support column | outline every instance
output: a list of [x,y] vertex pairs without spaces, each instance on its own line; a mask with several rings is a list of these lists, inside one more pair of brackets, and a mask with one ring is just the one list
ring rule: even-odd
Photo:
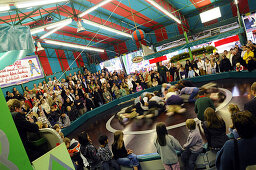
[[243,29],[243,33],[240,33],[238,34],[240,42],[241,45],[245,45],[247,42],[246,30],[243,23],[240,13],[238,4],[235,3],[237,11],[238,22],[241,29],[242,27]]
[[[187,33],[188,32],[184,31],[184,28],[183,31],[184,35],[187,45],[189,43],[187,35]],[[190,59],[193,60],[193,57],[192,52],[190,48],[191,47],[188,47]]]
[[128,75],[126,71],[124,63],[122,57],[122,55],[119,56],[119,57],[123,70],[126,75]]

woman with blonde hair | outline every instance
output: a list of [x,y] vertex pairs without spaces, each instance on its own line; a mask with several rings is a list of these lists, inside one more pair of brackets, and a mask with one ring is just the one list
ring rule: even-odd
[[122,131],[119,130],[114,133],[114,141],[112,145],[112,150],[114,157],[115,160],[117,160],[118,164],[128,167],[130,167],[136,170],[140,169],[140,165],[138,159],[137,160],[137,155],[134,154],[132,150],[128,149],[126,149],[124,144],[123,135],[124,135]]
[[227,140],[228,140],[228,138],[226,134],[226,126],[224,121],[215,111],[215,110],[209,107],[204,111],[204,116],[205,120],[202,124],[203,129],[205,134],[205,136],[208,142],[208,148],[212,150],[219,151]]
[[[233,138],[238,139],[239,137],[239,136],[236,129],[235,129],[233,124],[231,124],[229,128],[229,133],[230,131],[229,138]],[[238,106],[239,105],[233,104],[229,104],[228,107],[229,112],[231,115],[231,116],[236,113],[239,112],[240,112],[240,110]]]
[[178,157],[176,153],[176,151],[182,151],[183,149],[177,139],[170,135],[169,136],[166,128],[166,126],[163,122],[159,122],[158,124],[157,122],[156,129],[157,137],[155,140],[154,144],[157,150],[157,151],[161,158],[165,170],[180,170],[180,166],[178,161]]

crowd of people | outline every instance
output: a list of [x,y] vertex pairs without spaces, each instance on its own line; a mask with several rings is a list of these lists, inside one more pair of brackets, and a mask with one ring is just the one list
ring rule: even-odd
[[[219,151],[217,166],[221,169],[225,169],[222,160],[227,159],[222,156],[231,151],[224,147],[232,147],[232,142],[227,146],[222,147],[228,139],[226,135],[226,126],[224,121],[216,114],[213,102],[214,98],[207,95],[207,91],[194,86],[191,82],[184,79],[202,75],[215,74],[220,72],[249,70],[250,71],[256,69],[255,58],[256,46],[249,41],[247,45],[241,49],[237,46],[229,51],[225,51],[221,57],[218,53],[211,55],[207,58],[205,54],[198,58],[194,57],[191,61],[187,60],[185,65],[179,62],[175,63],[167,63],[166,67],[161,62],[157,64],[157,70],[145,71],[137,71],[131,75],[126,75],[123,71],[111,73],[105,68],[95,73],[91,73],[88,69],[84,67],[83,72],[79,71],[69,75],[60,81],[55,77],[41,83],[33,85],[33,89],[25,88],[23,95],[14,87],[12,92],[6,91],[6,100],[11,112],[25,148],[31,161],[37,158],[40,153],[36,153],[30,144],[27,136],[27,132],[38,133],[40,128],[52,128],[56,130],[63,139],[77,168],[84,166],[79,154],[74,153],[74,148],[79,147],[81,153],[87,160],[91,169],[103,168],[108,170],[111,165],[114,169],[120,169],[119,165],[129,166],[135,169],[141,169],[136,156],[133,151],[125,148],[123,138],[123,134],[120,130],[114,134],[114,141],[111,152],[108,146],[108,139],[104,135],[99,138],[100,147],[98,150],[94,147],[90,138],[86,132],[79,135],[78,141],[71,140],[67,138],[61,133],[61,129],[68,126],[80,116],[95,108],[119,98],[158,85],[162,85],[161,91],[157,93],[144,93],[136,99],[133,105],[116,116],[123,118],[130,119],[135,117],[140,118],[157,116],[166,110],[168,116],[178,113],[182,113],[186,110],[180,105],[183,104],[182,94],[189,95],[188,102],[195,102],[195,111],[199,119],[202,123],[199,128],[204,133],[208,143],[208,148],[212,150]],[[193,119],[188,119],[186,123],[189,130],[189,135],[187,143],[182,147],[176,139],[167,133],[165,125],[161,123],[156,127],[157,137],[155,144],[156,148],[166,169],[179,169],[178,159],[175,150],[182,151],[182,158],[184,165],[187,169],[193,168],[197,157],[202,150],[203,146],[202,139]],[[244,136],[240,135],[246,133],[243,128],[242,121],[250,121],[250,126],[254,126],[254,119],[252,115],[256,115],[255,100],[251,103],[248,103],[244,108],[250,112],[240,111],[237,106],[230,105],[230,112],[232,116],[233,126],[229,128],[231,132],[236,139],[240,136],[246,140],[254,135]],[[252,87],[252,92],[256,97],[256,83]],[[172,81],[179,81],[176,85],[172,86],[168,83]],[[238,119],[238,116],[245,116],[245,119]],[[171,152],[166,151],[171,148]]]

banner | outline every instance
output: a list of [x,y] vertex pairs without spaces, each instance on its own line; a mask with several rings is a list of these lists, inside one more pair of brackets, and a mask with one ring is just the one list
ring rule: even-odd
[[16,84],[19,84],[44,77],[43,72],[39,63],[37,56],[31,56],[15,61],[15,63],[11,65],[6,67],[2,70],[0,70],[0,86],[1,88],[9,86]]

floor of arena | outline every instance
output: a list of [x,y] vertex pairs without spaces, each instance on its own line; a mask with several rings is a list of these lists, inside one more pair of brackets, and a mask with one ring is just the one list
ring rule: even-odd
[[[156,152],[154,145],[154,141],[156,134],[154,129],[157,122],[165,122],[168,127],[168,132],[172,135],[178,140],[182,146],[186,141],[188,134],[187,128],[185,126],[184,122],[189,118],[196,118],[196,115],[194,111],[194,104],[185,103],[186,112],[182,114],[176,114],[170,117],[169,117],[164,114],[159,115],[157,118],[151,119],[147,119],[137,120],[135,119],[124,125],[120,124],[117,118],[114,117],[115,114],[124,107],[131,105],[133,101],[125,103],[121,106],[117,106],[89,120],[70,134],[68,137],[72,138],[76,138],[81,131],[86,131],[89,135],[92,140],[93,144],[97,147],[99,146],[98,137],[103,134],[107,135],[109,139],[109,143],[112,144],[113,140],[113,130],[123,130],[125,135],[124,140],[127,147],[133,150],[136,155],[144,154]],[[238,104],[239,108],[243,109],[244,104],[249,101],[253,97],[250,93],[250,86],[256,79],[226,79],[224,80],[220,80],[213,82],[216,83],[218,88],[225,90],[227,95],[225,101],[220,104],[216,104],[218,112],[222,117],[226,123],[227,131],[229,126],[231,123],[230,115],[227,109],[228,103],[233,103]],[[207,83],[195,83],[194,84],[199,87]]]

